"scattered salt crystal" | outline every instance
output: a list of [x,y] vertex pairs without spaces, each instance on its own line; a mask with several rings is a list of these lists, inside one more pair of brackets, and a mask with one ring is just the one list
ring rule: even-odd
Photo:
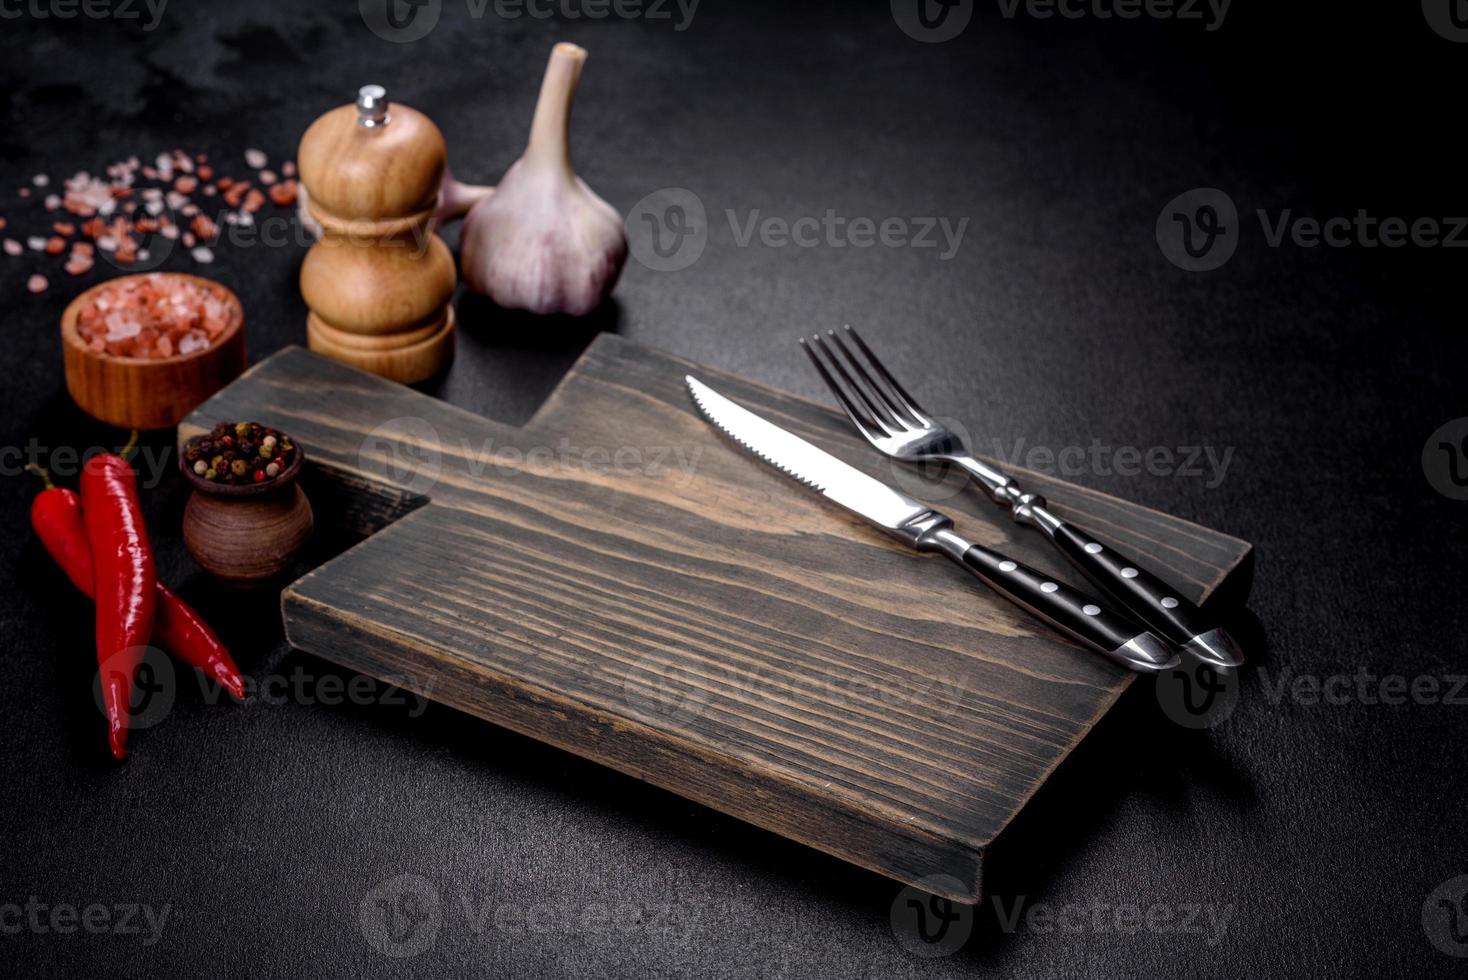
[[145,203],[145,210],[149,215],[156,216],[162,213],[165,207],[164,203],[159,200],[150,200]]
[[171,240],[176,240],[179,236],[179,230],[177,226],[171,224],[160,227],[160,234],[165,238]]
[[287,161],[282,164],[281,169],[282,175],[288,178],[293,177],[296,173],[296,164],[292,161]]
[[237,213],[238,225],[242,227],[252,227],[254,223],[253,215],[247,211],[242,211]]
[[205,197],[211,197],[217,195],[217,189],[213,184],[204,186],[202,192]]
[[43,292],[48,288],[49,284],[48,280],[44,276],[37,274],[30,276],[27,282],[27,287],[30,292],[37,294]]
[[207,348],[209,344],[208,337],[197,331],[190,331],[180,340],[177,351],[181,354],[187,354]]
[[98,238],[96,241],[97,248],[103,251],[112,252],[116,250],[118,243],[116,238],[110,235],[105,235]]
[[102,216],[108,216],[114,213],[116,208],[116,199],[110,198],[97,206],[97,213]]
[[46,174],[37,174],[32,178],[32,182],[35,187],[42,188],[49,186],[50,180]]
[[12,239],[5,239],[3,245],[4,252],[11,256],[17,256],[23,253],[23,247],[19,241]]
[[[191,250],[191,255],[194,260],[201,264],[211,264],[214,258],[213,252],[207,247],[199,246]],[[187,345],[187,337],[184,343],[180,347],[181,352],[189,352],[183,348]]]
[[186,205],[189,200],[187,196],[177,191],[169,191],[166,195],[166,200],[169,207],[176,210]]
[[38,236],[29,236],[26,243],[29,248],[34,251],[43,251],[46,246],[46,238]]
[[44,206],[49,211],[54,211],[61,206],[61,196],[54,194],[49,194],[44,200]]
[[142,262],[146,262],[150,257],[150,252],[146,249],[139,249],[136,254],[137,261]]
[[183,243],[186,247],[191,248],[195,247],[196,239],[193,233],[189,232],[184,232],[182,238]]
[[22,187],[17,191],[19,198],[29,198],[31,194],[30,188],[26,187]]
[[268,159],[265,153],[258,149],[251,148],[246,150],[244,155],[247,165],[253,169],[258,170],[265,167],[268,163]]
[[277,179],[277,175],[272,170],[261,170],[258,175],[261,184],[267,186],[276,183]]

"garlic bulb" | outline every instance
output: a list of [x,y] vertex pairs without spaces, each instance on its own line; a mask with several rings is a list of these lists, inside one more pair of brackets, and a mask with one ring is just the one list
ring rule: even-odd
[[557,43],[552,50],[536,106],[529,142],[523,155],[506,173],[493,194],[477,202],[466,216],[461,234],[462,273],[467,285],[506,308],[529,310],[537,314],[562,313],[581,316],[596,308],[613,289],[629,250],[621,216],[575,175],[570,162],[568,142],[569,113],[587,51],[570,43]]

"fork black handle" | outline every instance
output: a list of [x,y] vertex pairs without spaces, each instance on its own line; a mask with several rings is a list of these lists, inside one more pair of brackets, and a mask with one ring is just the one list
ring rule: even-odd
[[1066,558],[1108,595],[1169,641],[1223,667],[1237,666],[1242,658],[1222,631],[1214,630],[1209,620],[1198,606],[1136,561],[1102,544],[1090,533],[1069,523],[1058,520],[1047,528],[1051,539]]

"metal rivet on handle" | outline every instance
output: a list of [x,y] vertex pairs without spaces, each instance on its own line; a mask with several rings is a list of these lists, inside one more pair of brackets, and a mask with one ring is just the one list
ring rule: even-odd
[[1165,597],[1160,600],[1161,607],[1171,609],[1177,607],[1179,603],[1177,599],[1172,597]]
[[1017,563],[1011,560],[1007,560],[1000,562],[998,567],[1003,571],[1008,572],[1014,571],[1017,567]]
[[1084,550],[1090,554],[1099,554],[1104,548],[1098,543],[1092,542],[1085,545]]
[[1053,593],[1058,591],[1059,586],[1055,583],[1049,581],[1042,583],[1040,587],[1043,592],[1048,593]]
[[1088,616],[1095,616],[1099,615],[1101,611],[1100,607],[1093,604],[1087,604],[1082,608],[1083,613]]
[[1126,567],[1121,570],[1122,577],[1129,579],[1135,578],[1139,574],[1137,569],[1133,567]]

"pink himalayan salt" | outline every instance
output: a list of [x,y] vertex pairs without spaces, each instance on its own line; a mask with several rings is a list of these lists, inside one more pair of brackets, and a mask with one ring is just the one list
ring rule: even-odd
[[212,346],[228,326],[229,303],[221,289],[203,286],[192,280],[169,274],[151,273],[139,279],[120,280],[103,287],[77,318],[77,332],[90,350],[125,357],[159,358],[192,353]]

